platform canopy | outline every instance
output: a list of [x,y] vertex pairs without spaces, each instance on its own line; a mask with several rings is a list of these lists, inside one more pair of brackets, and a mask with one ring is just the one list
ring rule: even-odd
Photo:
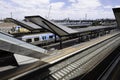
[[48,51],[40,47],[38,47],[33,45],[20,40],[13,37],[9,35],[5,34],[1,32],[0,33],[0,50],[7,51],[13,53],[22,55],[30,57],[38,58],[39,59],[43,57],[48,56],[44,53]]
[[65,26],[59,25],[42,17],[40,16],[26,16],[25,18],[31,22],[35,23],[35,24],[40,26],[46,29],[55,34],[59,36],[64,36],[74,34],[79,32],[77,31],[72,29]]
[[[11,18],[10,20],[15,23],[30,30],[31,31],[36,30],[40,30],[42,28],[47,30],[59,36],[60,37],[67,36],[75,34],[78,34],[89,31],[99,30],[109,28],[107,29],[116,28],[113,26],[93,26],[84,28],[76,29],[72,29],[66,26],[60,25],[56,23],[46,19],[40,16],[26,16],[25,19],[25,21],[16,20]],[[119,22],[119,19],[118,20]]]
[[113,8],[113,11],[117,22],[119,29],[120,27],[120,8]]
[[91,27],[77,29],[75,30],[79,31],[79,33],[91,31],[94,31],[104,29],[112,29],[117,27],[115,26],[89,26]]
[[9,18],[10,21],[25,28],[31,31],[36,30],[38,30],[43,29],[41,27],[31,22],[21,20],[17,20],[12,18]]

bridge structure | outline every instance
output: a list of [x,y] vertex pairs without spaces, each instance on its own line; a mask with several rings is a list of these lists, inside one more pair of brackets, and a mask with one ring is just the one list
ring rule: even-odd
[[[25,21],[20,21],[13,19],[11,19],[12,21],[25,27],[31,30],[33,30],[43,28],[59,36],[60,38],[60,48],[62,48],[62,42],[61,37],[78,35],[78,39],[79,38],[81,33],[87,32],[91,32],[93,34],[89,34],[90,36],[89,38],[93,36],[99,36],[86,42],[82,43],[66,48],[61,49],[55,52],[51,53],[45,49],[41,48],[17,39],[10,35],[0,32],[0,50],[1,52],[0,63],[4,64],[5,63],[9,63],[1,66],[0,78],[4,80],[4,79],[8,79],[12,80],[17,79],[25,79],[46,80],[66,80],[73,79],[90,80],[90,78],[91,74],[95,73],[98,68],[98,72],[103,72],[101,73],[97,74],[96,72],[96,77],[92,77],[93,80],[97,79],[100,80],[105,80],[103,79],[109,80],[111,75],[115,72],[111,71],[117,66],[118,66],[119,59],[120,35],[119,29],[115,29],[117,28],[113,26],[103,26],[105,27],[100,26],[96,28],[97,27],[92,27],[78,30],[74,30],[67,27],[64,27],[54,23],[40,16],[27,16]],[[113,10],[116,16],[116,18],[119,28],[119,20],[118,13],[120,10],[120,8],[115,8]],[[4,69],[4,65],[9,65],[16,66],[11,69],[3,71],[1,70],[1,69]],[[19,57],[23,58],[23,57],[28,60],[26,60],[22,62],[18,62],[21,61]],[[101,34],[101,33],[105,35],[100,37],[100,36],[95,34]],[[102,64],[103,70],[103,71],[99,68]],[[110,31],[110,33],[106,35],[106,31]],[[107,64],[108,65],[103,66],[103,64]],[[29,60],[33,60],[30,63]],[[25,61],[28,61],[27,64]]]

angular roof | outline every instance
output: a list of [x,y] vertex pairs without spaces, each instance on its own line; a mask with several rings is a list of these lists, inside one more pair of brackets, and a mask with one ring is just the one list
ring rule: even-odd
[[41,27],[31,22],[24,21],[20,20],[12,19],[14,18],[9,18],[10,21],[25,28],[26,28],[31,31],[36,30],[40,30],[41,28]]
[[21,26],[26,28],[32,31],[34,30],[38,30],[42,28],[47,30],[57,35],[62,37],[63,36],[71,35],[74,34],[83,32],[95,30],[107,28],[114,28],[114,26],[97,26],[93,27],[95,26],[91,27],[77,29],[73,29],[69,28],[66,26],[60,25],[46,19],[40,16],[27,16],[25,17],[26,21],[21,21],[13,19],[12,20],[13,22],[19,24],[17,25],[21,25]]
[[79,33],[90,31],[98,30],[103,29],[112,28],[116,28],[116,26],[89,26],[91,27],[77,29],[75,30],[79,31]]
[[38,59],[43,57],[47,55],[44,53],[48,51],[44,49],[33,45],[25,42],[17,39],[9,35],[5,34],[1,32],[0,33],[0,42],[1,46],[0,44],[0,50],[8,51],[9,52],[18,54],[27,56],[31,57],[38,58]]
[[118,25],[120,28],[120,8],[113,8],[113,11]]
[[26,16],[25,18],[30,21],[48,30],[54,33],[55,34],[59,35],[60,36],[64,36],[72,34],[78,33],[78,31],[72,29],[65,26],[59,25],[42,17],[40,16]]

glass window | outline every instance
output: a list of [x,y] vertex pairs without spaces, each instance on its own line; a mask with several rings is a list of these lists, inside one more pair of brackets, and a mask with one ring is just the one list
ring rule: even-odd
[[34,37],[34,41],[39,41],[39,37],[35,38]]
[[44,40],[44,36],[42,36],[43,41]]
[[32,42],[32,39],[26,39],[26,42]]
[[46,40],[46,36],[42,36],[42,39],[45,40]]
[[54,36],[49,36],[50,39],[54,38],[52,37]]
[[45,41],[46,40],[46,36],[44,36]]

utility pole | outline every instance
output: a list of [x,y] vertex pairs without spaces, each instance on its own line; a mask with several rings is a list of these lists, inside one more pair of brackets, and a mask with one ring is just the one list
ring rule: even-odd
[[50,4],[48,15],[48,20],[50,17],[51,7],[52,7]]
[[85,20],[87,20],[87,14],[85,14]]
[[12,19],[12,16],[13,18],[12,12],[10,14]]

